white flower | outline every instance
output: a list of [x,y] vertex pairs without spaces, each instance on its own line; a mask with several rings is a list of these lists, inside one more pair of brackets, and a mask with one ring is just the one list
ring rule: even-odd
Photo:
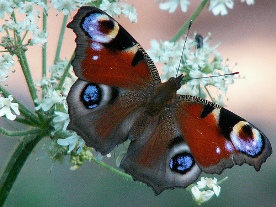
[[65,83],[63,85],[62,94],[65,96],[67,96],[71,88],[71,87],[75,81],[75,78],[66,78]]
[[19,9],[19,13],[21,14],[25,14],[29,16],[37,17],[38,16],[40,12],[39,11],[34,9],[34,3],[32,2],[19,2],[19,6],[18,4]]
[[191,188],[191,192],[195,201],[198,203],[196,204],[202,204],[202,203],[207,201],[212,198],[213,195],[219,196],[221,188],[218,184],[217,181],[217,179],[215,177],[214,179],[210,178],[201,177],[201,180],[197,182],[198,183]]
[[47,0],[45,4],[45,1],[37,0],[32,0],[33,2],[39,6],[40,6],[46,11],[48,11],[50,8],[50,6],[47,2]]
[[36,100],[35,102],[40,104],[36,107],[34,108],[37,110],[42,109],[43,111],[47,111],[54,105],[59,103],[63,103],[65,99],[65,97],[61,96],[60,93],[55,90],[49,89],[47,93],[47,96],[45,97],[41,100]]
[[99,8],[107,13],[112,16],[119,16],[122,12],[121,8],[117,5],[117,2],[110,2],[107,0],[103,0],[102,3],[101,3]]
[[135,8],[134,7],[134,6],[126,4],[122,4],[122,14],[129,18],[130,21],[133,22],[137,22],[137,13]]
[[255,2],[255,0],[241,0],[241,2],[246,2],[248,6],[249,5],[253,5]]
[[65,68],[68,64],[68,60],[64,59],[66,60],[60,60],[53,65],[51,66],[49,71],[52,73],[52,77],[57,78],[61,78],[62,74],[63,75]]
[[[18,104],[16,103],[12,103],[13,98],[10,94],[8,97],[9,98],[0,97],[0,117],[5,116],[6,116],[7,119],[11,120],[15,120],[17,114],[18,115],[20,115],[20,113],[18,109]],[[16,114],[15,116],[12,112],[12,111]]]
[[0,56],[0,81],[3,81],[7,79],[7,76],[9,72],[11,67],[13,67],[15,63],[13,59],[12,60],[12,55],[8,54],[2,54],[4,55]]
[[64,139],[58,139],[57,142],[59,145],[64,146],[68,146],[68,153],[72,152],[76,147],[77,151],[77,154],[79,154],[82,150],[84,144],[84,140],[81,138],[75,133],[72,134],[72,135]]
[[[203,53],[199,53],[196,55],[193,54],[189,56],[186,62],[186,64],[191,66],[192,68],[196,70],[199,69],[203,68],[205,66],[206,62],[205,54]],[[208,59],[207,60],[208,62]]]
[[165,41],[159,43],[159,42],[155,40],[151,40],[151,49],[147,51],[151,58],[156,62],[160,62],[164,64],[162,68],[163,74],[161,74],[162,78],[167,79],[167,77],[170,77],[175,76],[177,67],[178,67],[180,62],[180,58],[183,46],[183,42],[182,41],[174,42]]
[[154,39],[150,41],[151,48],[149,48],[151,49],[147,51],[149,55],[154,62],[159,62],[164,52],[163,50],[162,52],[161,45],[163,43],[160,43],[156,40]]
[[169,2],[164,2],[160,3],[159,7],[161,8],[159,9],[165,10],[169,10],[169,13],[174,13],[172,12],[176,11],[178,4],[180,1],[181,10],[184,12],[188,11],[187,10],[188,5],[190,4],[189,0],[169,0]]
[[56,79],[52,78],[44,77],[42,79],[37,81],[36,86],[42,87],[43,86],[50,86],[54,83],[56,83]]
[[69,117],[68,113],[58,112],[60,111],[55,111],[55,115],[56,115],[54,119],[53,120],[53,124],[55,128],[55,130],[60,130],[60,129],[64,131],[65,131],[69,123]]
[[203,203],[211,199],[214,194],[214,192],[210,190],[204,191],[200,191],[199,188],[198,188],[195,186],[193,186],[191,190],[192,193],[195,201],[199,204]]
[[77,9],[76,3],[75,0],[53,0],[52,3],[55,9],[59,10],[57,11],[62,11],[64,15],[68,15],[72,9],[73,11]]
[[44,45],[47,41],[48,33],[46,32],[45,34],[45,32],[38,29],[37,28],[34,32],[33,30],[33,38],[31,40],[30,44],[33,45],[37,45],[39,44]]
[[90,3],[94,1],[98,1],[96,0],[76,0],[76,1],[78,5],[78,7],[80,7],[86,4]]
[[5,12],[9,14],[11,14],[12,13],[14,9],[13,8],[13,1],[4,0],[0,0],[0,18],[2,18],[2,20],[5,16]]
[[215,15],[226,15],[228,13],[227,8],[232,9],[234,5],[234,4],[233,0],[211,0],[210,3],[209,7],[209,11],[213,11],[211,12]]

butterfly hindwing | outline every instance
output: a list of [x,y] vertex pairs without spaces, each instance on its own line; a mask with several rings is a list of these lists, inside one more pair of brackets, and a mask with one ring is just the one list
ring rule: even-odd
[[121,163],[121,167],[128,173],[132,175],[135,180],[141,181],[152,187],[157,195],[166,189],[172,189],[176,187],[180,187],[185,188],[197,179],[201,172],[192,155],[188,145],[186,143],[176,123],[175,116],[175,110],[168,108],[163,110],[160,114],[153,117],[146,113],[142,113],[141,115],[134,124],[130,132],[130,137],[132,140],[126,154]]
[[87,146],[92,146],[103,154],[107,154],[117,145],[125,141],[128,137],[129,131],[133,123],[141,112],[140,106],[144,103],[147,98],[148,94],[143,91],[126,90],[121,88],[113,87],[107,85],[88,82],[78,79],[74,84],[71,89],[67,99],[69,110],[70,122],[67,128],[77,132],[86,142]]

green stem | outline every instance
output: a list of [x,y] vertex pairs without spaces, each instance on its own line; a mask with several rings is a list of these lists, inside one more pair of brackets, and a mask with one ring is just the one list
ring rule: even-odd
[[25,52],[21,51],[21,52],[16,53],[17,56],[21,67],[25,77],[29,90],[30,93],[34,104],[36,105],[35,100],[38,98],[37,95],[35,86],[30,69]]
[[13,121],[15,121],[22,124],[34,127],[38,127],[41,125],[40,121],[39,123],[35,123],[29,120],[28,117],[24,118],[19,117],[15,117],[17,118]]
[[205,6],[209,1],[210,0],[203,0],[197,9],[184,24],[176,34],[170,41],[173,42],[177,41],[186,31],[188,28],[191,21],[195,21],[195,20],[199,15],[204,8]]
[[113,166],[108,165],[105,163],[96,159],[97,158],[93,157],[92,160],[93,161],[99,165],[107,169],[112,172],[125,178],[130,180],[134,180],[133,179],[130,175],[123,172],[117,169],[112,167]]
[[74,52],[70,59],[67,65],[61,78],[58,87],[57,85],[57,90],[61,90],[67,76],[68,76],[71,65],[71,61],[74,59],[75,55]]
[[45,136],[41,134],[39,135],[31,135],[27,136],[19,143],[9,161],[1,177],[0,182],[0,206],[3,206],[15,182],[17,177],[19,174],[25,162],[37,144],[37,143]]
[[64,16],[61,28],[59,37],[58,41],[58,45],[57,46],[55,58],[54,63],[57,63],[60,59],[60,53],[64,37],[64,35],[65,31],[68,18],[68,15],[64,15]]
[[41,131],[38,129],[34,129],[23,131],[10,131],[0,127],[0,133],[1,133],[7,136],[23,136],[37,134]]
[[204,86],[205,89],[212,102],[215,103],[215,100],[214,100],[206,86]]
[[[46,77],[47,71],[47,67],[46,63],[47,61],[47,41],[42,47],[42,77]],[[46,33],[47,31],[47,15],[46,11],[43,11],[43,32]]]
[[[25,53],[25,51],[21,50],[17,50],[16,53],[15,53],[18,59],[23,72],[28,86],[29,90],[34,103],[35,103],[34,100],[38,99],[37,98],[36,90],[35,87],[28,63]],[[22,47],[22,40],[20,36],[14,30],[14,37],[15,45],[21,45]],[[11,15],[14,22],[17,22],[16,17],[14,12],[13,11]]]

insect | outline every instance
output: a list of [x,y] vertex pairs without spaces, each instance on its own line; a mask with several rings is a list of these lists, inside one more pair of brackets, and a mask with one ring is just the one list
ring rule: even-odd
[[225,169],[236,165],[249,164],[259,171],[263,162],[271,155],[272,149],[269,141],[263,133],[244,119],[222,107],[206,100],[195,96],[177,94],[177,90],[181,87],[182,75],[171,78],[167,81],[162,83],[155,65],[145,51],[129,33],[116,21],[106,13],[94,7],[85,7],[80,8],[73,21],[67,25],[76,33],[76,42],[75,57],[72,63],[74,71],[78,79],[71,88],[67,99],[69,110],[70,123],[68,128],[77,132],[86,142],[87,146],[91,146],[104,155],[112,151],[115,146],[129,139],[131,141],[126,154],[121,162],[120,167],[136,180],[143,182],[152,187],[156,195],[160,194],[163,190],[179,187],[184,188],[194,182],[202,172],[219,174]]

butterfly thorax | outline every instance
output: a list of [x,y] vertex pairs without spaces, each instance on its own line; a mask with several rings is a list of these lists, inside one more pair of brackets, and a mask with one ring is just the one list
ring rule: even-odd
[[166,82],[157,84],[154,89],[153,93],[149,97],[145,106],[146,110],[146,113],[152,116],[158,115],[161,111],[170,105],[175,101],[176,95],[176,91],[181,87],[180,83],[183,77],[182,75],[176,78],[172,77],[167,81]]

